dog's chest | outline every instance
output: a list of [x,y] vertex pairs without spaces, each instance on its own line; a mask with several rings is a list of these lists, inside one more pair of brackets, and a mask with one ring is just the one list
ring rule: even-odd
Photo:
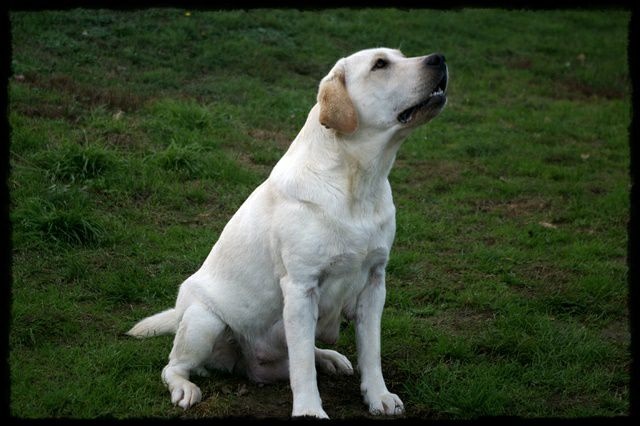
[[294,250],[287,250],[288,265],[294,265],[294,272],[303,276],[311,270],[316,280],[318,299],[318,320],[316,328],[317,337],[327,343],[335,342],[338,336],[341,314],[350,319],[354,318],[358,297],[367,283],[373,268],[383,269],[386,264],[395,233],[395,210],[388,185],[385,185],[371,202],[343,202],[339,197],[319,203],[306,203],[300,212],[304,213],[304,221],[297,222],[289,219],[288,223],[294,222],[305,224],[297,227],[294,234],[306,236],[292,241]]
[[321,295],[330,299],[335,298],[340,298],[353,292],[359,292],[366,281],[371,269],[386,263],[395,232],[395,226],[393,204],[382,214],[360,215],[359,220],[343,219],[326,220],[321,226],[324,235],[318,240],[323,242],[321,268],[318,277],[318,286],[321,291]]
[[343,253],[332,258],[328,265],[322,272],[318,278],[318,287],[319,291],[318,310],[317,337],[326,343],[332,344],[338,339],[340,320],[343,314],[348,318],[353,319],[358,296],[368,283],[372,270],[378,267],[385,267],[389,249],[380,247],[364,254],[360,253]]

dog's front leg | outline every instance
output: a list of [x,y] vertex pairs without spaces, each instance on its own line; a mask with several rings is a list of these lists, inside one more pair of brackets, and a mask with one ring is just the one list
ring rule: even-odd
[[293,405],[292,416],[312,416],[322,418],[328,418],[322,406],[317,384],[315,360],[315,332],[318,314],[318,295],[317,282],[300,280],[294,280],[287,276],[281,282],[284,299],[284,307],[283,314],[285,333],[288,349],[290,383],[293,395]]
[[380,414],[395,415],[404,413],[403,403],[398,396],[388,391],[384,382],[381,367],[380,339],[381,335],[381,318],[386,295],[384,266],[379,266],[372,269],[366,286],[358,297],[356,316],[356,342],[358,354],[358,365],[361,376],[361,389],[366,404],[368,404],[369,410],[372,414]]

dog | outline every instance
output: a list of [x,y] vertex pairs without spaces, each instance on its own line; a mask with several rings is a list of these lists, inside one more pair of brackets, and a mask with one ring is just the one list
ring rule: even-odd
[[342,317],[355,322],[357,361],[363,398],[371,414],[399,415],[405,411],[401,399],[386,388],[381,368],[381,317],[385,300],[385,270],[395,233],[395,208],[388,176],[400,145],[412,130],[437,116],[447,103],[448,68],[442,53],[406,58],[398,49],[376,48],[360,51],[339,60],[320,82],[316,101],[300,131],[267,179],[251,194],[227,223],[202,266],[181,284],[174,307],[139,321],[127,334],[138,338],[175,333],[174,344],[161,376],[170,393],[172,403],[186,409],[201,401],[201,390],[189,380],[191,373],[206,375],[208,367],[240,373],[259,384],[289,379],[293,397],[292,415],[326,418],[317,385],[317,370],[335,374],[354,374],[351,362],[339,352],[315,347],[316,339],[330,345],[337,341]]

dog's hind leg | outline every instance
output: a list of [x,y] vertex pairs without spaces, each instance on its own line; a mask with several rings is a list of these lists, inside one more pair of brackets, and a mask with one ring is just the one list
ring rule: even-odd
[[326,373],[331,374],[340,374],[353,375],[353,367],[349,360],[343,355],[335,351],[327,349],[316,348],[315,349],[315,358],[317,367]]
[[169,362],[162,372],[162,379],[170,391],[172,403],[186,409],[201,401],[201,391],[196,385],[189,381],[190,372],[201,372],[202,368],[211,358],[214,345],[217,339],[223,336],[226,325],[216,314],[200,304],[196,303],[189,306],[185,311],[180,322],[174,341],[173,348],[169,356]]

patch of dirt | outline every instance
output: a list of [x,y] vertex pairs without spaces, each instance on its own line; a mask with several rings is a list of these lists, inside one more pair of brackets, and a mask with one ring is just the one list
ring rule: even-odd
[[[395,172],[391,181],[398,182],[402,181],[405,185],[394,188],[395,191],[402,191],[403,196],[413,197],[424,193],[417,190],[425,187],[429,187],[437,193],[441,193],[445,192],[452,186],[460,181],[463,170],[463,166],[457,162],[441,160],[435,161],[419,161],[410,159],[398,158],[395,163],[394,168]],[[411,170],[410,174],[404,173],[404,170]]]
[[288,133],[280,131],[274,131],[263,129],[252,129],[248,131],[249,136],[260,141],[275,142],[278,147],[286,150],[289,146],[295,137],[295,134],[293,137]]
[[531,300],[542,298],[549,297],[553,294],[564,291],[567,287],[570,281],[571,273],[552,265],[546,264],[539,262],[532,262],[527,264],[520,265],[512,271],[518,278],[519,285],[510,285],[511,290],[525,298]]
[[122,148],[129,149],[134,148],[139,149],[147,145],[147,141],[145,137],[138,135],[135,136],[131,134],[125,133],[108,132],[104,135],[105,141],[108,145],[118,148]]
[[203,394],[203,401],[183,414],[185,418],[222,417],[245,417],[257,419],[271,418],[276,419],[285,419],[289,418],[292,406],[291,392],[287,383],[281,382],[270,385],[260,386],[240,376],[230,376],[222,379],[214,378],[207,378],[199,379],[195,382],[201,387]]
[[487,324],[495,319],[495,313],[490,310],[479,310],[467,308],[448,310],[424,319],[433,327],[462,335],[471,333],[476,331],[480,328],[484,328]]
[[225,149],[225,153],[227,154],[229,158],[232,158],[240,164],[244,168],[246,168],[260,176],[261,176],[261,180],[266,179],[269,173],[275,164],[271,165],[258,164],[253,160],[251,152],[251,148],[243,149],[239,149],[235,148],[231,148]]
[[611,323],[603,329],[601,330],[600,334],[602,338],[613,343],[621,345],[626,345],[630,344],[630,339],[631,339],[628,320],[625,319],[624,321],[615,321]]
[[596,87],[585,83],[573,78],[568,78],[566,79],[560,79],[554,82],[554,89],[552,92],[552,98],[557,99],[582,100],[592,98],[601,98],[609,100],[620,100],[625,98],[628,92],[624,89],[618,88],[612,85],[605,87]]
[[500,213],[508,217],[524,217],[547,210],[551,204],[548,200],[538,197],[532,198],[520,198],[507,201],[487,200],[488,199],[473,200],[473,204],[478,211],[485,212],[495,212]]
[[527,282],[536,282],[548,284],[553,284],[554,290],[555,291],[559,285],[565,285],[569,282],[569,278],[572,274],[555,266],[541,263],[530,263],[532,264],[518,266],[517,274],[526,277]]
[[[221,417],[225,418],[274,419],[290,419],[292,405],[292,394],[288,381],[265,385],[258,385],[242,377],[216,373],[210,378],[196,378],[196,382],[203,390],[203,401],[184,413],[183,417],[188,418]],[[331,419],[376,419],[380,417],[370,415],[361,395],[358,372],[352,376],[336,375],[336,376],[318,373],[318,385],[324,409]],[[400,373],[383,365],[387,387],[402,398],[402,386],[405,381]],[[404,416],[411,416],[410,406],[406,408],[410,411]]]
[[[76,102],[89,107],[105,106],[111,110],[128,112],[138,110],[147,99],[122,89],[96,87],[80,83],[64,74],[42,75],[31,72],[14,79],[17,83],[39,88],[59,91],[67,95]],[[45,103],[33,106],[20,106],[20,111],[28,116],[40,116],[48,118],[62,118],[67,119],[76,117],[70,105],[49,104]]]
[[533,62],[528,58],[514,58],[507,61],[506,64],[507,67],[513,69],[521,69],[519,70],[529,69],[533,66]]
[[13,107],[26,117],[52,119],[62,119],[72,121],[77,118],[77,114],[70,109],[67,105],[63,105],[44,103],[39,103],[36,105],[31,104],[27,105],[17,105]]
[[[239,149],[238,145],[229,146],[229,152],[231,156],[236,158],[242,165],[259,174],[266,178],[276,163],[286,151],[295,137],[296,136],[284,131],[275,131],[257,128],[248,130],[248,135],[252,140],[243,143],[243,146]],[[275,150],[264,159],[254,157],[256,154],[256,145],[262,145],[269,149]]]

